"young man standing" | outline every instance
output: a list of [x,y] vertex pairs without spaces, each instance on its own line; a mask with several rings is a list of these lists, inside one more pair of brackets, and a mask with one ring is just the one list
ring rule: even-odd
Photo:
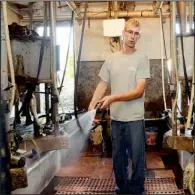
[[[120,52],[115,53],[108,57],[102,67],[99,74],[101,80],[96,89],[88,109],[92,110],[98,102],[102,102],[101,109],[104,109],[110,106],[111,127],[112,148],[113,162],[113,166],[117,188],[116,189],[116,193],[121,194],[129,193],[136,194],[140,194],[144,193],[145,167],[145,137],[144,114],[144,101],[146,82],[149,77],[150,79],[150,70],[149,61],[146,55],[141,52],[136,50],[135,46],[139,38],[140,38],[141,28],[140,22],[136,19],[131,19],[126,22],[124,31],[123,32],[123,46]],[[132,161],[132,174],[130,179],[129,175],[129,164],[128,157],[131,157]],[[109,82],[111,86],[111,95],[103,97],[107,88]]]

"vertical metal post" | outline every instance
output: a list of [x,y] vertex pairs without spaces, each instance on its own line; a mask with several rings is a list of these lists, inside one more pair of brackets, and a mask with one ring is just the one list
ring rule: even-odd
[[55,13],[56,6],[56,2],[51,1],[50,4],[50,25],[51,23],[50,28],[51,48],[51,57],[52,81],[53,82],[52,89],[52,119],[54,126],[54,134],[57,135],[59,134],[59,128],[58,111],[58,97],[57,84],[56,67],[56,17]]
[[45,85],[45,103],[46,117],[46,124],[49,124],[50,123],[49,110],[49,91],[50,93],[47,82]]
[[177,47],[176,40],[176,2],[172,2],[172,22],[171,20],[172,26],[172,32],[171,36],[172,48],[172,61],[174,65],[175,72],[176,78],[175,80],[176,84],[176,93],[173,104],[172,109],[172,134],[173,136],[177,136],[177,106],[178,90],[178,86],[179,88],[178,81],[178,71],[177,62],[177,58],[176,45]]

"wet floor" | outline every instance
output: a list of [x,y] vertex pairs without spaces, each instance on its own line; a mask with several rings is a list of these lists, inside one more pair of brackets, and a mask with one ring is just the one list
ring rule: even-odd
[[[72,160],[61,168],[57,173],[53,180],[52,180],[47,188],[43,190],[42,194],[55,194],[55,190],[54,190],[59,183],[63,178],[70,177],[85,177],[93,179],[114,179],[114,176],[112,168],[112,159],[110,154],[106,158],[102,158],[99,154],[99,157],[96,152],[95,154],[89,146],[81,155],[78,159]],[[178,163],[176,151],[167,149],[163,149],[156,151],[155,147],[151,147],[146,150],[146,155],[147,177],[150,178],[175,178],[176,184],[179,190],[182,188],[182,172],[181,168]]]

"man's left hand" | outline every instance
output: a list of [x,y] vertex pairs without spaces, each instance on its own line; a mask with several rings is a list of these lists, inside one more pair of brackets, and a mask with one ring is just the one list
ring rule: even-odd
[[111,94],[110,96],[106,96],[99,101],[102,105],[101,105],[100,109],[104,109],[108,107],[114,100],[113,96]]

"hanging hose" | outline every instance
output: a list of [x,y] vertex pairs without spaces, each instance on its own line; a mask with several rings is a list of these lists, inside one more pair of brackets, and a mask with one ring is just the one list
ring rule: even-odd
[[82,133],[84,132],[82,127],[81,126],[78,118],[77,107],[77,91],[78,81],[80,69],[81,60],[81,56],[83,41],[84,35],[85,25],[86,19],[87,7],[88,3],[86,1],[85,3],[85,7],[83,21],[82,29],[81,34],[80,45],[78,57],[77,62],[77,66],[75,74],[75,80],[74,95],[74,111],[77,124],[82,132]]
[[161,59],[162,73],[162,83],[163,97],[164,105],[164,109],[167,110],[166,99],[165,88],[165,84],[164,79],[165,81],[164,74],[164,68],[163,53],[163,33],[162,24],[163,26],[162,21],[162,13],[160,10],[160,20],[161,34]]
[[73,28],[73,22],[74,12],[72,11],[71,19],[70,30],[69,35],[69,39],[67,51],[66,56],[66,60],[64,69],[63,74],[62,80],[60,85],[59,94],[61,93],[62,88],[64,81],[67,67],[68,61],[69,51],[71,39],[72,30]]
[[[166,60],[168,60],[167,52],[166,47],[165,39],[165,35],[164,28],[162,20],[161,22],[162,32],[163,38],[164,48],[164,52]],[[172,83],[171,78],[169,71],[168,72],[168,81],[170,85]],[[161,19],[162,19],[162,8],[160,8]]]
[[12,56],[11,46],[8,27],[8,23],[7,16],[8,18],[7,11],[7,2],[5,1],[2,2],[3,8],[3,14],[4,26],[5,36],[7,51],[8,58],[9,64],[9,68],[11,80],[11,86],[12,84],[11,92],[11,96],[9,108],[10,109],[10,113],[11,113],[15,97],[15,91],[16,87],[15,80],[14,68]]
[[76,45],[75,41],[76,43],[75,38],[75,15],[73,11],[74,16],[73,14],[73,69],[74,77],[75,79],[76,71]]
[[44,18],[43,25],[44,23],[43,28],[44,28],[43,37],[42,39],[40,52],[39,61],[38,70],[36,80],[38,82],[39,77],[42,66],[44,51],[45,41],[47,34],[47,2],[43,2],[44,4]]
[[177,7],[178,17],[180,24],[179,26],[181,34],[180,38],[181,44],[182,55],[183,65],[184,75],[186,87],[186,92],[189,99],[190,101],[190,88],[189,86],[187,73],[185,59],[184,52],[184,48],[183,33],[183,25],[181,21],[181,15],[180,11],[179,2],[177,2]]

